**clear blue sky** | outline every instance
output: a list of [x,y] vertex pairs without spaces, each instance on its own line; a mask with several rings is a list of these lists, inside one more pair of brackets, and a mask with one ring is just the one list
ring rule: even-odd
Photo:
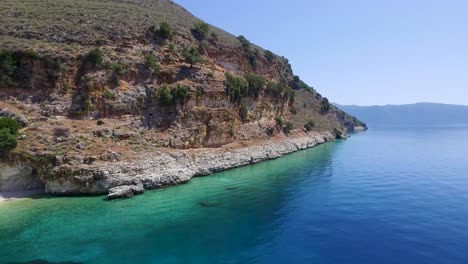
[[458,0],[354,0],[290,0],[286,1],[274,0],[270,1],[250,0],[222,1],[218,0],[175,0],[198,17],[235,35],[244,35],[252,42],[272,51],[289,59],[295,73],[325,96],[329,97],[331,101],[343,104],[371,105],[376,104],[398,104],[420,102],[436,102],[468,105],[468,1]]

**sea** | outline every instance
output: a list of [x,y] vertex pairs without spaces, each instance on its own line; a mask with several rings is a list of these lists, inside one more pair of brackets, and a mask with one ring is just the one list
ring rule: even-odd
[[0,263],[140,263],[174,264],[179,263],[308,263],[361,263],[398,264],[407,263],[468,264],[468,126],[445,127],[381,127],[354,134],[348,139],[327,143],[280,158],[195,179],[184,185],[150,191],[130,199],[109,201],[102,196],[57,197],[40,195],[18,200],[0,203]]

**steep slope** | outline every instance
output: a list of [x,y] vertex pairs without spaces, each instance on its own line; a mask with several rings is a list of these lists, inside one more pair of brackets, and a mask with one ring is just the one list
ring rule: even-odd
[[[121,185],[117,180],[98,188],[64,187],[69,180],[116,162],[132,162],[161,152],[173,152],[177,149],[222,148],[235,149],[308,136],[322,133],[328,141],[332,137],[344,137],[347,131],[364,124],[333,106],[324,98],[294,75],[288,60],[252,44],[242,36],[237,37],[204,23],[175,3],[165,0],[103,0],[43,0],[0,1],[0,43],[3,48],[0,54],[0,107],[6,116],[14,117],[23,123],[18,148],[7,152],[7,160],[28,164],[45,184],[48,191],[61,193],[102,192],[109,187]],[[86,184],[93,185],[93,181],[86,180]]]
[[436,126],[455,125],[468,124],[468,106],[431,103],[416,103],[418,104],[398,105],[372,106],[348,106],[336,105],[340,108],[351,114],[356,116],[363,120],[370,126]]

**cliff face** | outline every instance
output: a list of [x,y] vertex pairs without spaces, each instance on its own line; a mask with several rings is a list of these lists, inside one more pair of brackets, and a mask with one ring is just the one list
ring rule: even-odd
[[[287,60],[252,44],[242,37],[235,37],[219,29],[201,22],[177,4],[163,0],[92,1],[76,0],[35,2],[31,6],[28,0],[0,2],[0,21],[4,26],[0,31],[0,43],[3,48],[0,55],[0,107],[11,115],[24,118],[24,127],[21,131],[19,146],[10,153],[10,160],[21,159],[29,163],[44,182],[59,176],[61,180],[53,183],[60,190],[64,170],[72,177],[78,175],[77,168],[101,166],[114,162],[131,162],[156,153],[172,151],[176,149],[219,148],[223,147],[236,148],[261,144],[275,139],[302,136],[315,132],[330,133],[335,137],[345,137],[346,131],[364,124],[331,105],[328,101],[294,75]],[[62,193],[91,192],[89,188],[75,188]],[[46,183],[48,191],[53,189]]]

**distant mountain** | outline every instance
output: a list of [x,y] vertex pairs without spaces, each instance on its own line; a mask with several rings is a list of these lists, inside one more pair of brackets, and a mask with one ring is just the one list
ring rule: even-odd
[[358,118],[364,122],[370,127],[374,126],[436,126],[449,125],[468,124],[468,106],[433,103],[416,103],[418,104],[396,105],[374,106],[340,105],[336,104],[335,105],[344,111]]

